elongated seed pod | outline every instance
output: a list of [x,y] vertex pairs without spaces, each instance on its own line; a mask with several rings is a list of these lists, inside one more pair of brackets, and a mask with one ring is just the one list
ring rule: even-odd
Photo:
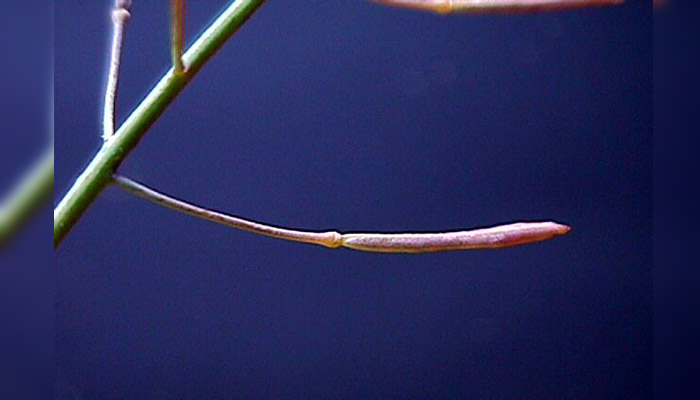
[[522,222],[488,228],[454,232],[434,233],[403,233],[393,234],[371,233],[351,233],[342,235],[342,246],[358,250],[376,252],[399,253],[421,253],[456,250],[487,249],[496,249],[509,247],[546,240],[566,234],[571,230],[568,226],[552,222]]
[[436,12],[442,14],[453,13],[493,13],[497,14],[520,13],[528,13],[562,11],[584,8],[605,6],[621,4],[624,0],[374,0],[376,3],[391,6]]
[[115,175],[113,179],[114,183],[131,192],[150,201],[181,212],[214,222],[250,232],[280,239],[324,246],[330,248],[344,247],[362,251],[392,253],[421,253],[456,250],[483,249],[498,249],[547,240],[568,233],[570,227],[552,222],[522,222],[481,229],[439,233],[352,233],[344,234],[336,231],[316,232],[291,229],[277,227],[214,211],[174,198],[123,176]]

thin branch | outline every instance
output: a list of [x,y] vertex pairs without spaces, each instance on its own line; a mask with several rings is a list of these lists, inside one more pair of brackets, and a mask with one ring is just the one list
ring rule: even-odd
[[237,217],[206,209],[171,197],[130,179],[116,174],[113,177],[114,183],[134,194],[166,207],[188,214],[235,228],[263,235],[282,239],[331,247],[340,247],[339,239],[340,234],[336,232],[306,232],[274,227],[250,221]]
[[38,206],[48,199],[52,193],[54,178],[54,154],[52,146],[39,161],[20,182],[17,187],[12,190],[6,199],[0,203],[0,247],[9,241],[20,228],[24,226],[26,220],[37,210]]
[[117,92],[123,38],[126,25],[130,18],[130,14],[129,9],[131,4],[131,0],[116,0],[113,12],[112,11],[113,33],[110,62],[107,85],[105,93],[105,97],[103,115],[103,139],[106,141],[113,136],[115,128],[115,107]]
[[464,13],[501,13],[505,14],[514,13],[528,13],[541,12],[564,11],[582,8],[597,7],[621,4],[624,0],[371,0],[376,3],[389,6],[429,11],[441,14],[446,14],[455,12]]
[[232,2],[200,36],[184,55],[182,59],[188,70],[181,74],[174,74],[173,70],[168,71],[121,126],[112,138],[105,142],[65,195],[54,209],[54,248],[58,247],[66,235],[111,180],[112,174],[138,143],[149,128],[204,65],[224,44],[252,15],[266,1],[262,0],[237,0]]
[[570,227],[552,222],[523,222],[487,228],[464,231],[433,233],[350,233],[344,234],[336,231],[314,232],[275,227],[214,211],[172,197],[125,177],[116,175],[112,178],[116,184],[134,194],[160,205],[210,221],[261,235],[292,241],[324,246],[330,248],[344,247],[362,251],[392,253],[421,253],[456,250],[479,249],[498,249],[547,240],[569,233]]
[[184,0],[171,0],[171,50],[173,61],[173,67],[176,74],[182,73],[184,70],[182,59],[184,19]]

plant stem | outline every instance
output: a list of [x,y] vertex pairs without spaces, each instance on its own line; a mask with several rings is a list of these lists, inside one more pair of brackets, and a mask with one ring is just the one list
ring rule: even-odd
[[187,71],[176,75],[173,68],[168,71],[112,137],[105,142],[59,203],[54,210],[54,247],[57,248],[67,234],[110,181],[113,173],[130,152],[138,143],[148,129],[166,109],[192,78],[202,67],[264,2],[264,0],[238,0],[230,4],[196,41],[183,56]]
[[173,65],[175,73],[178,74],[184,71],[184,66],[182,60],[183,36],[184,8],[184,0],[171,0],[171,50],[173,61]]
[[118,0],[112,13],[113,29],[113,34],[112,45],[110,55],[110,64],[107,85],[105,95],[103,114],[103,131],[102,136],[105,141],[109,139],[114,133],[115,125],[115,108],[122,49],[122,46],[125,28],[130,18],[129,7],[130,3],[121,2]]
[[324,246],[330,248],[344,247],[362,251],[390,253],[422,253],[443,251],[505,248],[542,241],[566,234],[570,231],[570,227],[552,222],[522,222],[481,229],[462,231],[430,233],[341,233],[336,231],[314,232],[275,227],[208,209],[174,198],[123,176],[113,175],[114,183],[134,194],[160,205],[213,222],[254,233],[280,239]]
[[23,226],[25,221],[29,218],[44,201],[48,199],[52,192],[54,179],[54,154],[52,145],[50,150],[46,152],[37,165],[32,168],[27,176],[20,180],[19,184],[11,193],[5,201],[0,204],[0,248]]
[[113,179],[115,184],[132,193],[162,206],[207,220],[235,228],[267,236],[298,242],[320,245],[333,248],[341,246],[338,241],[340,234],[336,232],[307,232],[275,227],[247,220],[201,207],[179,200],[125,177],[114,174]]

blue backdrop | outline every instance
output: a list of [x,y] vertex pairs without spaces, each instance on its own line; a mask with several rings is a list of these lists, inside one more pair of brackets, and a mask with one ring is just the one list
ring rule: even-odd
[[[431,231],[493,225],[512,221],[553,219],[573,226],[571,235],[550,242],[498,251],[447,253],[417,256],[371,254],[293,244],[240,232],[167,210],[113,188],[107,189],[62,244],[56,255],[56,378],[58,399],[241,398],[444,398],[501,399],[526,398],[651,398],[651,267],[652,19],[650,3],[631,1],[620,7],[524,17],[444,17],[377,6],[365,1],[319,1],[271,1],[260,10],[190,84],[122,166],[119,172],[182,198],[223,211],[282,226],[350,231]],[[94,2],[63,1],[55,4],[56,198],[64,192],[100,146],[100,116],[110,30],[109,1]],[[117,118],[122,121],[169,66],[168,1],[135,1],[126,39]],[[200,1],[187,4],[187,39],[193,39],[225,5],[223,1]]]
[[[47,204],[12,243],[0,243],[0,399],[29,399],[50,398],[53,366],[53,308],[54,270],[52,249],[50,242],[51,210]],[[5,201],[21,179],[51,145],[49,130],[51,126],[50,104],[53,97],[51,82],[53,75],[52,7],[48,0],[5,0],[0,3],[0,204]]]

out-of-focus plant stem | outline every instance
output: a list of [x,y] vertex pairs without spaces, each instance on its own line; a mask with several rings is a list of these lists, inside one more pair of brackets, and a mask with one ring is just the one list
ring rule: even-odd
[[43,203],[48,200],[53,191],[54,173],[54,155],[53,146],[49,149],[40,160],[10,193],[8,197],[0,204],[0,249],[8,242]]
[[225,9],[219,16],[201,35],[183,56],[184,72],[176,74],[173,67],[168,71],[110,139],[106,141],[58,204],[54,210],[54,247],[57,248],[70,230],[94,201],[102,190],[109,184],[113,173],[130,152],[138,143],[148,129],[167,108],[174,99],[202,67],[264,2],[264,0],[236,0]]

